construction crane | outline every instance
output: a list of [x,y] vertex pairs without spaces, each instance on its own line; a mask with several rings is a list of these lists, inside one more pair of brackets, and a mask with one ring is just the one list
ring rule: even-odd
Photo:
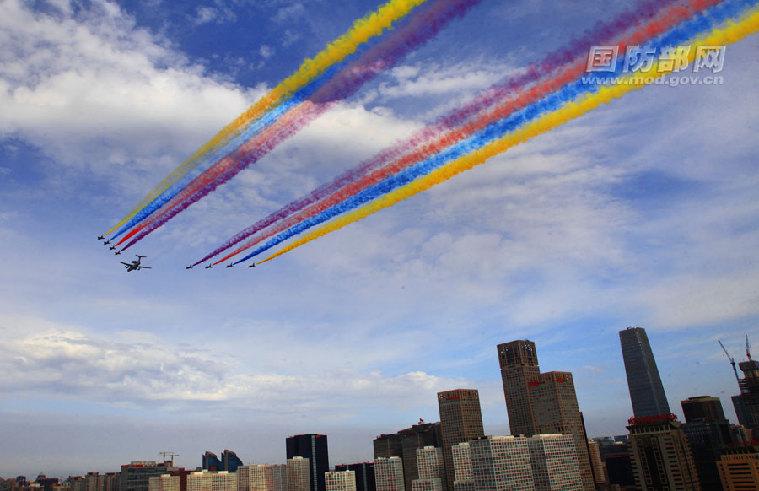
[[172,468],[174,464],[174,457],[179,456],[179,454],[173,451],[162,451],[158,454],[162,456],[164,462],[169,461],[171,462]]
[[745,338],[746,340],[746,354],[747,358],[749,361],[751,360],[750,345],[748,336],[747,333]]
[[722,340],[718,340],[718,342],[724,352],[729,360],[730,363],[733,369],[736,379],[740,385],[740,380],[736,367],[736,362],[734,357],[732,357],[724,345],[721,341]]

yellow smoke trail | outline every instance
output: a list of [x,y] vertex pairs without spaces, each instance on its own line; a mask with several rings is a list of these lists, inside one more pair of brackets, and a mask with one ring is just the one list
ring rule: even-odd
[[[484,163],[492,157],[583,115],[626,94],[650,84],[652,80],[669,71],[655,63],[646,73],[638,73],[628,76],[616,85],[604,86],[596,93],[587,95],[574,102],[569,102],[557,110],[546,114],[515,131],[408,184],[378,198],[357,209],[343,215],[321,227],[308,233],[298,240],[288,245],[256,264],[265,263],[305,244],[369,216],[445,181],[458,174]],[[725,28],[717,29],[695,41],[688,54],[688,63],[693,63],[698,50],[696,46],[718,46],[731,44],[759,31],[759,10],[753,10],[737,22],[729,23]]]
[[390,0],[375,11],[362,18],[355,21],[350,30],[329,44],[313,58],[304,60],[298,70],[281,82],[234,120],[222,129],[154,187],[136,207],[102,235],[110,235],[137,214],[146,206],[194,168],[202,157],[211,151],[224,144],[241,132],[243,128],[266,112],[279,104],[290,95],[302,88],[322,74],[331,66],[345,59],[357,50],[359,46],[382,33],[400,19],[428,0]]

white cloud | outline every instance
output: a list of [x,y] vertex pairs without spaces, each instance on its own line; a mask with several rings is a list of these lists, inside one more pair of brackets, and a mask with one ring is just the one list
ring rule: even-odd
[[262,91],[242,89],[204,74],[202,68],[188,64],[182,55],[165,46],[162,41],[144,30],[136,28],[132,20],[114,4],[102,1],[78,16],[66,15],[55,17],[30,11],[18,0],[11,0],[0,4],[0,41],[4,48],[0,56],[0,136],[16,135],[40,147],[58,162],[72,164],[101,172],[126,164],[161,169],[157,176],[222,126],[234,115],[239,113]]
[[328,418],[336,412],[346,414],[368,404],[385,404],[390,407],[409,406],[434,400],[434,393],[458,382],[417,370],[387,376],[378,370],[362,371],[328,368],[315,362],[308,371],[248,371],[237,358],[210,348],[176,343],[145,331],[121,331],[107,337],[95,335],[76,327],[59,325],[34,318],[5,317],[0,326],[3,338],[9,340],[0,347],[0,367],[5,375],[0,385],[4,392],[48,394],[63,397],[81,397],[111,403],[175,405],[185,403],[224,403],[285,417],[308,408],[312,415]]

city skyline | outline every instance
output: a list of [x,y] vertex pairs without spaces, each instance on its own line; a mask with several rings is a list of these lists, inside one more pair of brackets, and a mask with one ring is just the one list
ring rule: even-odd
[[162,450],[176,451],[178,464],[194,468],[202,452],[234,449],[243,462],[282,462],[284,437],[309,433],[329,434],[331,464],[369,459],[374,436],[437,420],[436,393],[457,387],[478,389],[485,434],[509,434],[496,346],[508,340],[529,339],[539,345],[542,372],[569,371],[589,436],[623,434],[631,410],[617,331],[637,324],[647,329],[671,409],[683,420],[679,401],[702,395],[718,396],[731,423],[737,383],[717,339],[733,354],[741,353],[745,335],[759,340],[759,243],[755,128],[759,122],[757,35],[727,46],[722,85],[650,86],[521,145],[452,180],[255,269],[183,269],[190,261],[250,224],[396,143],[494,84],[560,52],[601,24],[638,10],[640,0],[557,2],[524,0],[479,2],[430,40],[330,110],[258,163],[127,252],[144,254],[151,269],[127,274],[116,256],[95,239],[198,146],[362,17],[379,8],[384,0],[352,0],[335,9],[333,0],[208,1],[8,0],[0,2],[0,252],[0,442],[0,475],[62,475],[114,470],[133,459],[155,459]]

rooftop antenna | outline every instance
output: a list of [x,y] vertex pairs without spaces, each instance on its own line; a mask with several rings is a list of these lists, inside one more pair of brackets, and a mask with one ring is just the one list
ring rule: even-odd
[[746,353],[747,359],[750,361],[752,359],[750,351],[750,344],[749,339],[747,333],[746,336]]
[[171,462],[172,468],[174,464],[174,457],[179,456],[179,454],[173,451],[162,451],[158,453],[163,457],[164,462],[169,461]]
[[735,358],[731,356],[724,345],[721,341],[722,340],[718,340],[718,342],[721,347],[729,360],[730,363],[733,369],[736,379],[740,385],[740,380],[736,367],[736,363]]

